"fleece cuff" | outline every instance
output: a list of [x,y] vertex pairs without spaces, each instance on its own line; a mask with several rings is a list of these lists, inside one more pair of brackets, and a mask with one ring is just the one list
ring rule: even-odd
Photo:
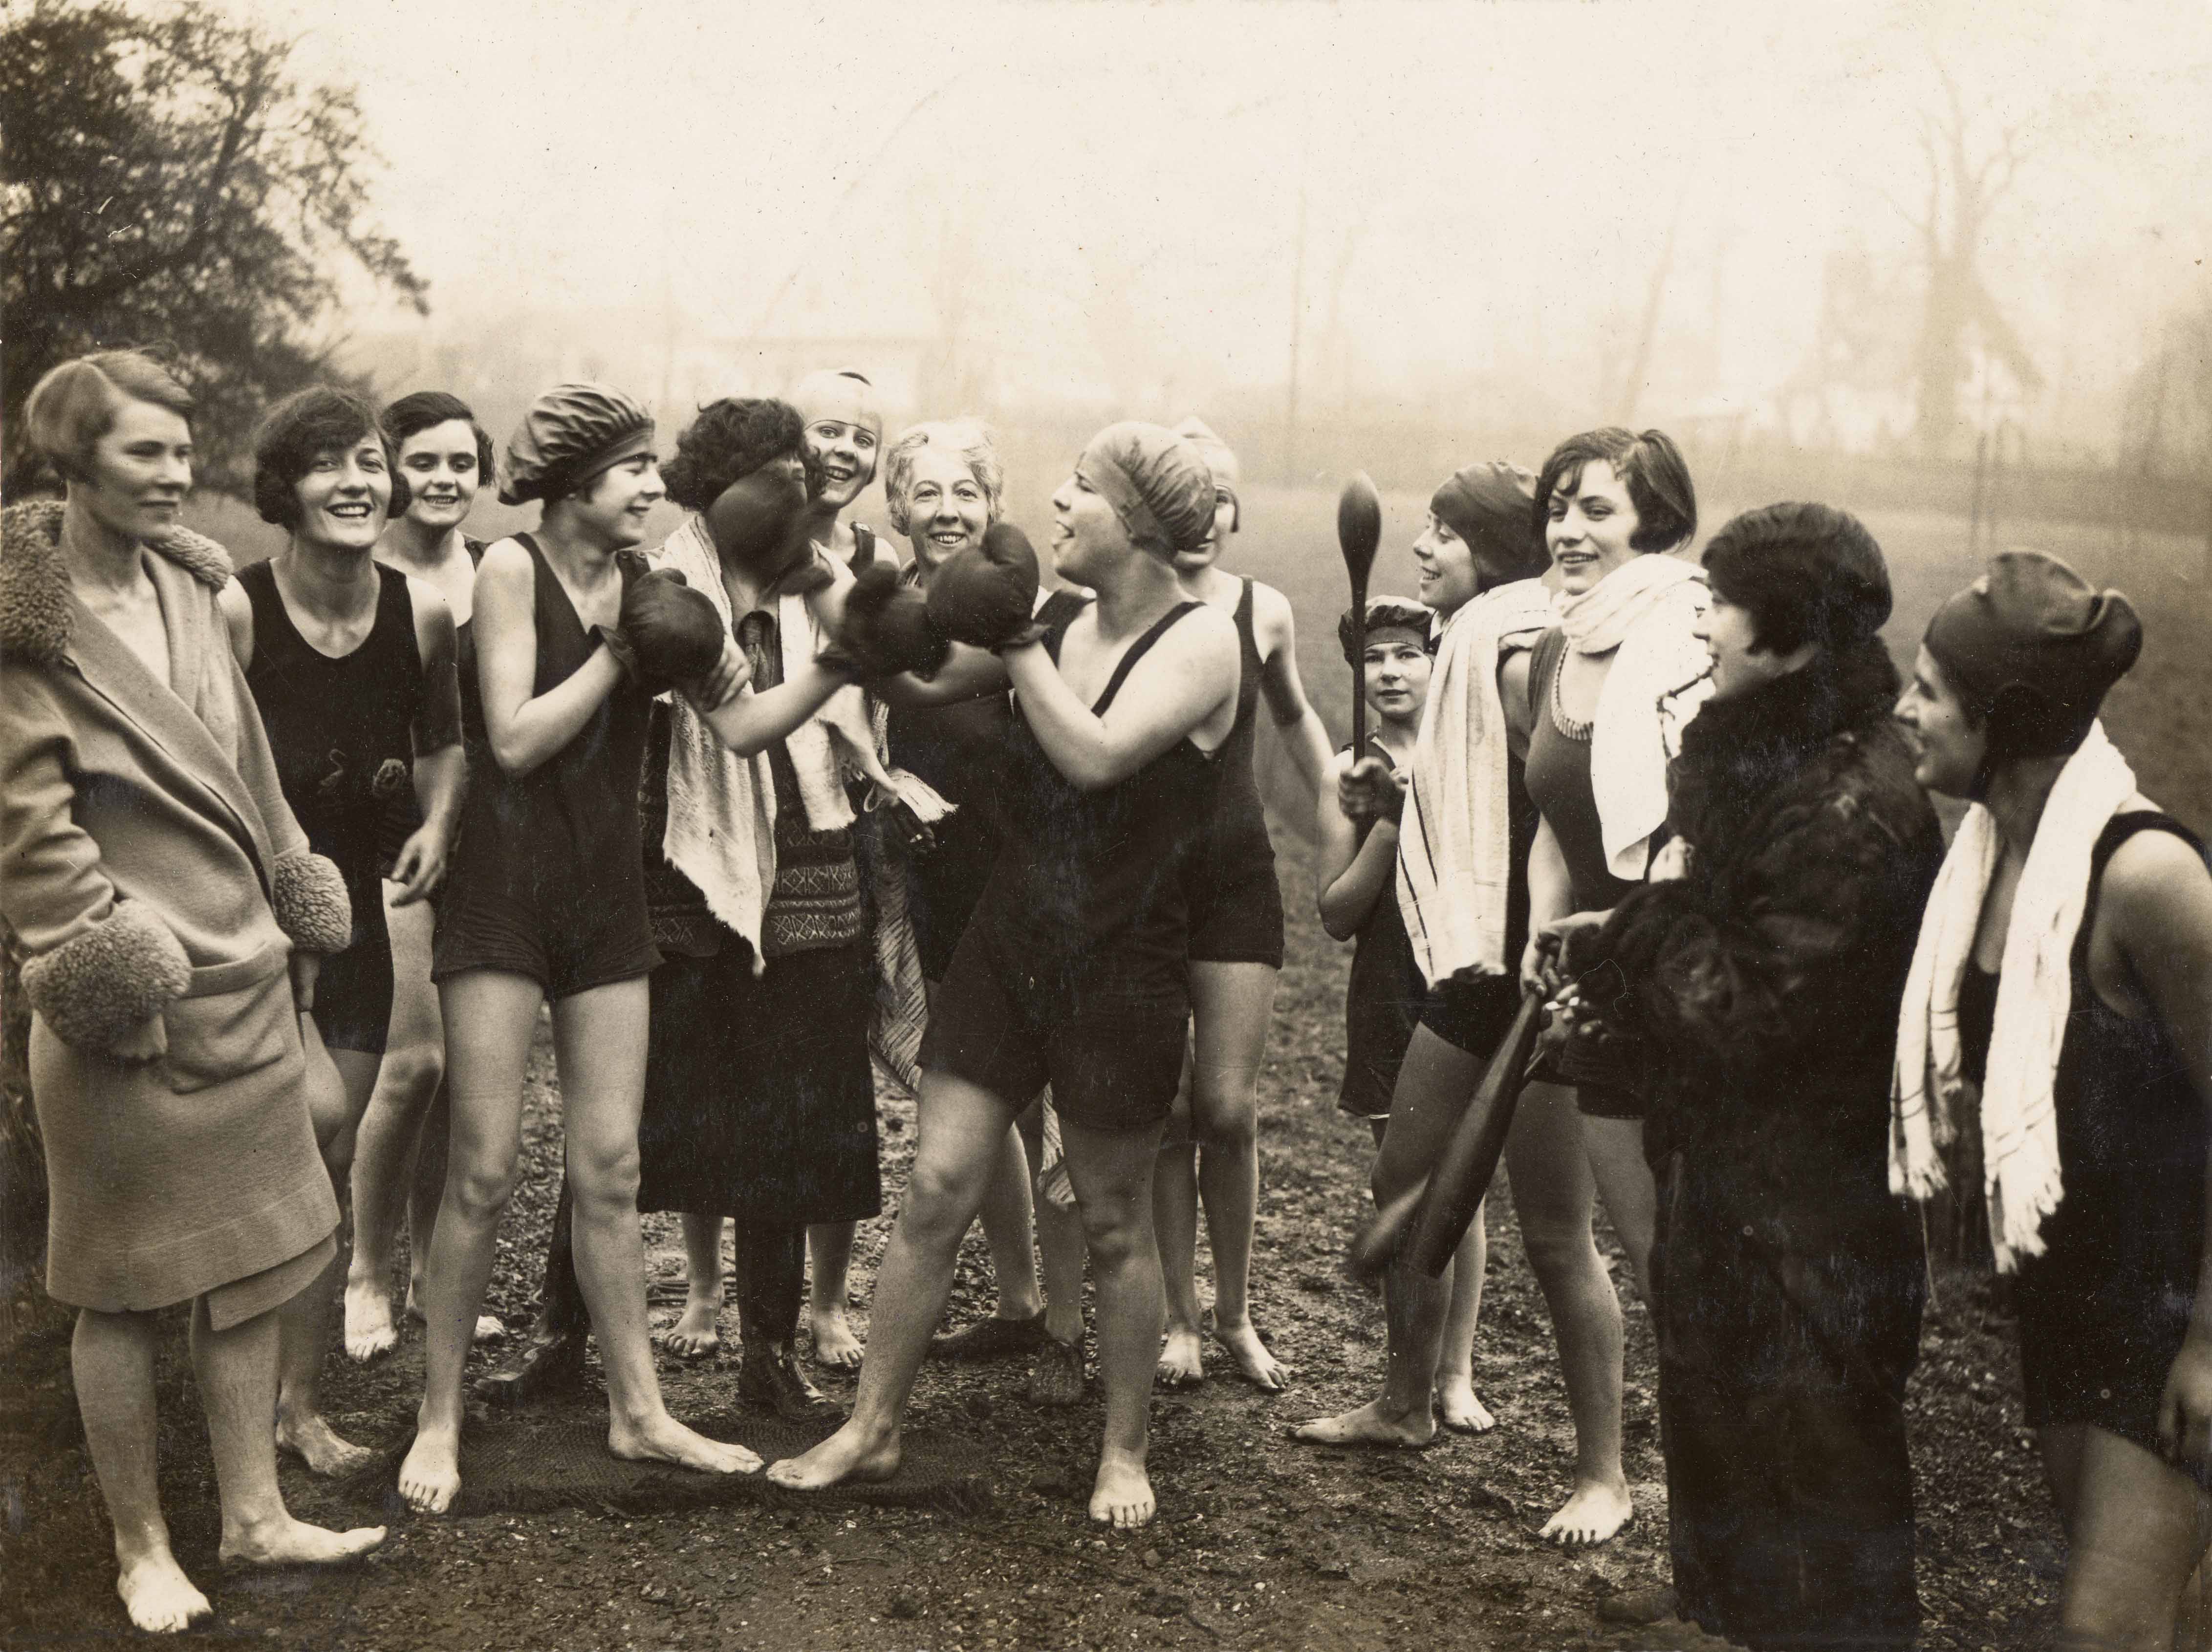
[[351,942],[353,925],[349,898],[343,878],[334,863],[322,855],[302,852],[276,862],[272,884],[272,908],[278,924],[300,950],[322,954],[343,952]]
[[96,1053],[107,1053],[191,985],[191,966],[179,942],[158,916],[141,902],[118,902],[109,917],[63,944],[24,963],[21,976],[27,999],[58,1036],[73,1048]]

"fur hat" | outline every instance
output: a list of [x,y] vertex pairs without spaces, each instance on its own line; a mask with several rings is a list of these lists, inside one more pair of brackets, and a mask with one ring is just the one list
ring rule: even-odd
[[505,504],[557,499],[575,492],[617,464],[653,450],[654,422],[643,405],[619,390],[595,383],[568,383],[553,386],[532,404],[508,442],[500,465],[499,498]]

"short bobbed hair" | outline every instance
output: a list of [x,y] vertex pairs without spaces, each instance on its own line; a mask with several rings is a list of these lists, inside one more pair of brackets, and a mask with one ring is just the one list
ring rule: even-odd
[[1559,489],[1577,490],[1585,465],[1596,459],[1610,465],[1622,482],[1639,519],[1629,544],[1638,552],[1667,551],[1685,544],[1695,536],[1698,519],[1696,498],[1686,464],[1672,438],[1655,428],[1635,434],[1622,427],[1609,425],[1572,436],[1558,445],[1540,471],[1534,495],[1533,519],[1540,543],[1553,496]]
[[1892,589],[1884,557],[1875,538],[1854,515],[1826,504],[1786,501],[1742,513],[1716,532],[1704,553],[1704,566],[1714,592],[1749,613],[1757,647],[1773,653],[1789,653],[1808,643],[1830,653],[1842,653],[1872,641],[1891,615]]
[[197,405],[192,397],[162,363],[143,350],[120,349],[92,353],[58,365],[38,380],[25,404],[23,416],[27,444],[51,462],[65,481],[82,483],[90,480],[94,448],[112,428],[120,408],[135,400],[162,407],[189,422]]
[[[794,452],[804,456],[802,417],[795,408],[778,399],[724,398],[706,404],[678,438],[674,455],[660,470],[669,500],[684,509],[703,512],[730,486],[770,461]],[[810,493],[814,467],[809,464]]]
[[911,531],[908,497],[916,456],[926,447],[951,453],[964,464],[984,494],[988,523],[997,523],[1001,514],[1004,473],[992,429],[972,416],[919,422],[902,432],[887,452],[885,461],[886,510],[894,530],[903,536]]
[[307,387],[282,400],[266,414],[255,436],[253,500],[261,519],[289,531],[296,528],[301,519],[295,487],[322,454],[349,450],[368,435],[375,434],[383,451],[392,485],[388,518],[403,515],[411,500],[411,493],[398,469],[394,447],[372,404],[357,393],[332,386],[320,385]]
[[478,475],[487,485],[495,482],[495,444],[468,404],[451,393],[437,391],[422,391],[409,394],[386,405],[381,416],[382,428],[395,460],[408,439],[421,432],[453,421],[465,421],[471,427],[476,443]]

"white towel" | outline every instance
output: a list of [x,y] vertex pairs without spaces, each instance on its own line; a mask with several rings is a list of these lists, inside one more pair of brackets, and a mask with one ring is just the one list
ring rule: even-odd
[[[775,790],[766,751],[748,759],[737,756],[683,696],[672,695],[667,820],[662,848],[668,860],[699,889],[716,919],[753,946],[756,973],[765,968],[760,951],[763,914],[775,878]],[[848,684],[786,739],[810,826],[817,831],[850,826],[854,819],[840,771],[845,762],[873,779],[881,775],[866,708],[857,689]],[[716,550],[702,517],[695,513],[647,556],[654,565],[677,569],[713,603],[726,631],[733,618]],[[777,598],[778,623],[786,680],[808,664],[820,649],[823,633],[813,604],[805,597],[788,593]],[[849,583],[851,575],[830,561],[835,583]]]
[[1412,782],[1401,820],[1396,890],[1406,930],[1425,981],[1431,984],[1466,969],[1495,975],[1518,969],[1518,961],[1504,957],[1508,889],[1512,877],[1506,726],[1496,683],[1503,644],[1531,640],[1553,623],[1552,593],[1530,579],[1497,587],[1465,604],[1443,625],[1411,767]]
[[[1996,1267],[2006,1272],[2044,1249],[2039,1224],[2063,1199],[2054,1095],[2055,1078],[2070,1011],[2072,951],[2087,906],[2092,850],[2107,823],[2136,793],[2136,777],[2099,722],[2062,771],[2045,805],[2016,889],[2002,950],[1995,1018],[1980,1106],[1986,1202]],[[1903,998],[1893,1081],[1889,1177],[1892,1191],[1924,1200],[1945,1186],[1941,1151],[1956,1139],[1956,1108],[1966,1100],[1958,1018],[1958,997],[2002,845],[1992,816],[1978,803],[1969,808],[1942,864],[1925,910]]]
[[1680,730],[1710,696],[1711,654],[1690,629],[1707,605],[1703,571],[1668,554],[1639,555],[1579,595],[1559,599],[1559,619],[1572,651],[1587,655],[1613,654],[1596,705],[1591,745],[1591,780],[1608,867],[1616,877],[1636,882],[1648,875],[1648,840],[1668,817],[1667,768],[1670,752],[1679,749]]

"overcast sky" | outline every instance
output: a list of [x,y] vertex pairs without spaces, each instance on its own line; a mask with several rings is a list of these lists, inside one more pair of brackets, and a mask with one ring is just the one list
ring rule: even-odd
[[670,302],[696,331],[928,331],[945,237],[968,246],[987,317],[1009,355],[1082,372],[1082,351],[1060,350],[1101,304],[1121,304],[1163,354],[1200,359],[1219,382],[1267,382],[1283,372],[1300,196],[1304,196],[1308,336],[1337,314],[1365,376],[1387,380],[1444,360],[1480,368],[1530,355],[1580,361],[1602,318],[1632,323],[1671,224],[1676,249],[1662,320],[1671,334],[1722,322],[1723,382],[1751,397],[1787,374],[1808,342],[1823,258],[1846,237],[1901,258],[1925,186],[1917,121],[1946,64],[1987,136],[2007,125],[2034,137],[2039,153],[1990,233],[1990,283],[2049,372],[2117,372],[2160,309],[2202,279],[2212,210],[2212,4],[2206,0],[2009,0],[1919,5],[1531,0],[1483,4],[974,3],[972,0],[849,0],[840,5],[580,0],[223,0],[301,35],[313,69],[356,82],[387,165],[378,199],[447,317],[477,324],[517,301],[568,307]]

